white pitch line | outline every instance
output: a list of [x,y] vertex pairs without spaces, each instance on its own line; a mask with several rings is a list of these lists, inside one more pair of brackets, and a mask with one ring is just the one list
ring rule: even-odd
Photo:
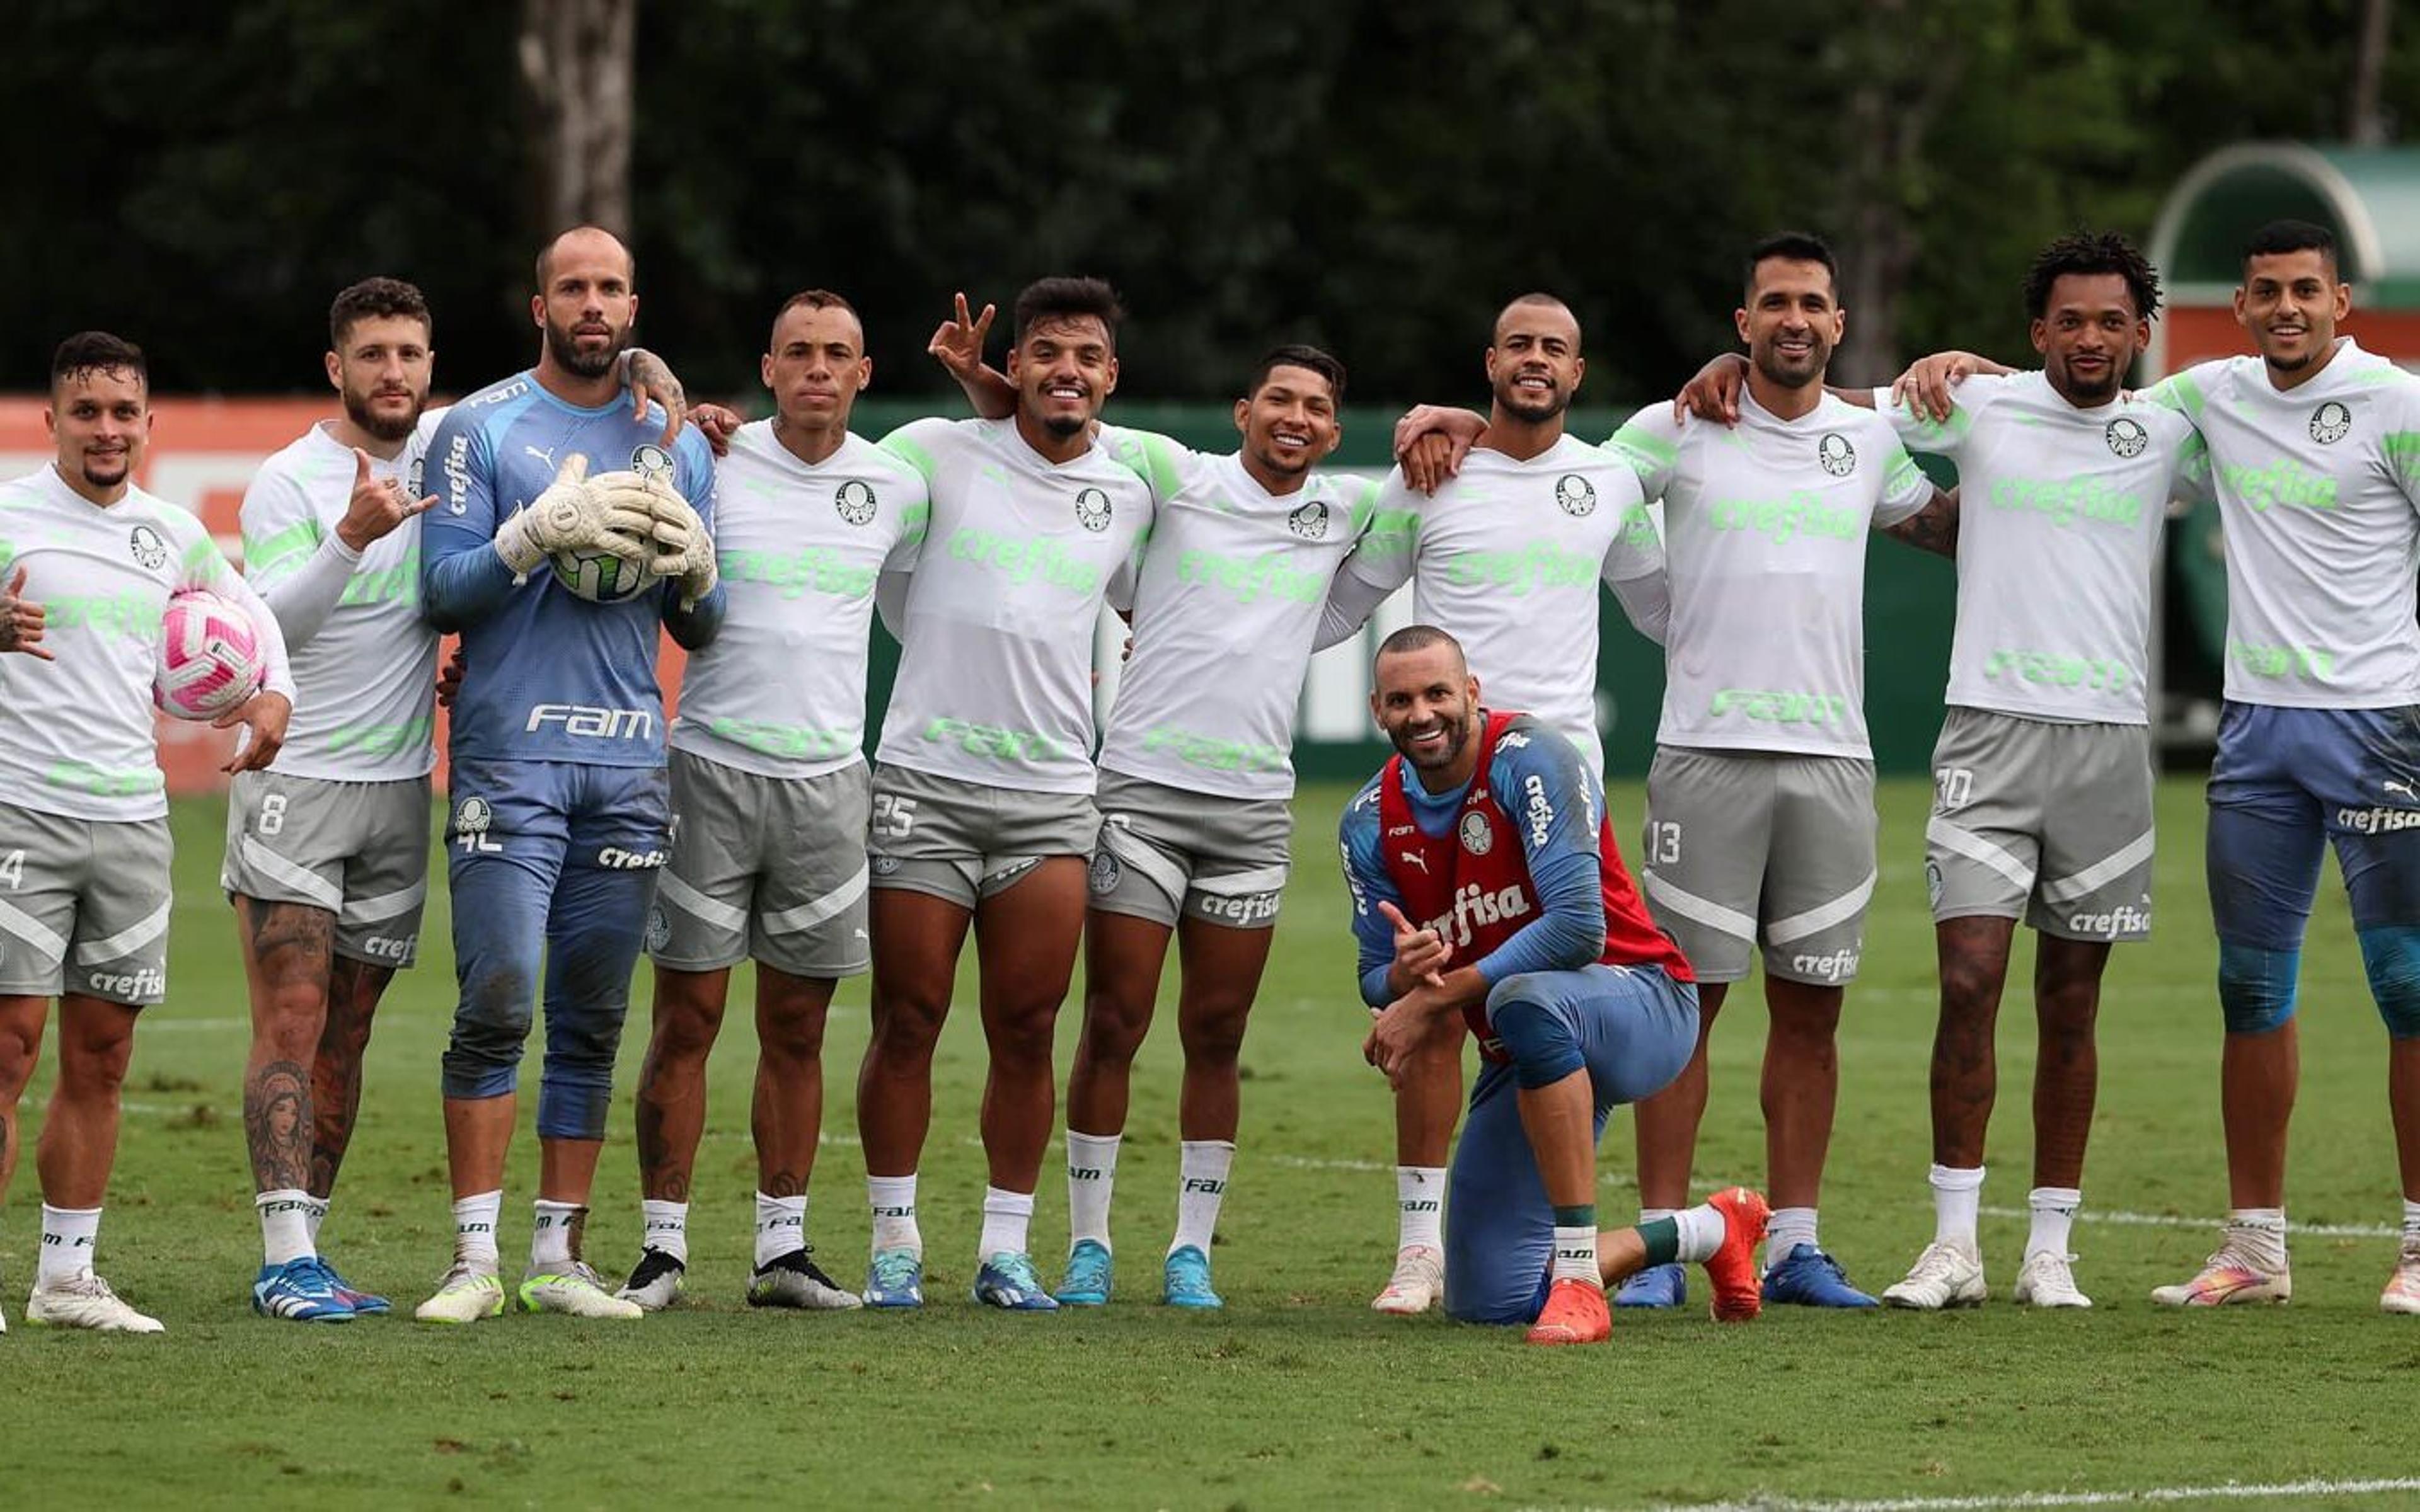
[[[2128,1227],[2206,1228],[2217,1226],[2221,1220],[2198,1217],[2123,1211],[2102,1212],[2086,1209],[2075,1214],[2078,1223]],[[2381,1225],[2309,1224],[2288,1221],[2288,1238],[2305,1236],[2364,1238],[2394,1237],[2400,1233],[2400,1227]],[[1987,1205],[1978,1210],[1983,1215],[2006,1218],[2030,1218],[2029,1210]]]
[[[2314,1479],[2296,1482],[2258,1484],[2229,1483],[2196,1487],[2157,1487],[2114,1491],[2057,1491],[1854,1500],[1807,1500],[1779,1496],[1688,1505],[1684,1512],[1997,1512],[2001,1509],[2034,1509],[2157,1504],[2207,1500],[2294,1500],[2355,1498],[2420,1490],[2420,1476],[2356,1480]],[[1657,1512],[1683,1512],[1681,1506],[1665,1506]]]

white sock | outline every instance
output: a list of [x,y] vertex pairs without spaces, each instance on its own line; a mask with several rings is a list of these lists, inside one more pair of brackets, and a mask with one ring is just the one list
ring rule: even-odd
[[2402,1242],[2405,1249],[2420,1249],[2420,1201],[2406,1198],[2403,1204]]
[[877,1253],[889,1250],[905,1250],[921,1257],[923,1250],[917,1218],[916,1174],[893,1177],[867,1176],[867,1189],[872,1216],[871,1249]]
[[1065,1135],[1071,1243],[1089,1239],[1109,1248],[1109,1221],[1121,1134],[1095,1135],[1078,1133],[1071,1128]]
[[1182,1140],[1176,1227],[1168,1253],[1188,1246],[1198,1250],[1206,1257],[1214,1240],[1216,1226],[1232,1168],[1235,1147],[1232,1141],[1209,1140]]
[[1935,1242],[1954,1245],[1970,1253],[1978,1250],[1978,1220],[1980,1190],[1986,1175],[1986,1167],[1961,1168],[1933,1164],[1928,1174],[1936,1210]]
[[496,1235],[503,1194],[500,1190],[457,1199],[452,1205],[455,1231],[454,1255],[457,1264],[467,1264],[493,1275],[500,1267]]
[[1820,1248],[1817,1237],[1817,1210],[1811,1207],[1774,1208],[1767,1226],[1765,1244],[1766,1265],[1767,1270],[1786,1259],[1800,1243]]
[[1594,1225],[1568,1227],[1557,1225],[1553,1230],[1552,1278],[1557,1281],[1575,1279],[1597,1284],[1600,1280],[1597,1254],[1597,1236]]
[[535,1201],[530,1259],[531,1268],[566,1264],[577,1257],[578,1241],[587,1211],[584,1205],[540,1199]]
[[2080,1204],[2080,1190],[2066,1188],[2036,1187],[2027,1195],[2031,1224],[2024,1255],[2027,1259],[2039,1253],[2048,1253],[2064,1257],[2069,1255],[2071,1225]]
[[758,1191],[755,1196],[754,1266],[760,1270],[781,1257],[805,1249],[806,1194],[778,1198]]
[[92,1267],[101,1209],[61,1210],[45,1203],[42,1207],[41,1241],[38,1258],[36,1288],[44,1288],[66,1282]]
[[[1684,1263],[1701,1263],[1714,1256],[1723,1242],[1727,1230],[1724,1215],[1709,1205],[1702,1204],[1686,1210],[1666,1210],[1659,1215],[1672,1218],[1676,1226],[1678,1237],[1677,1261]],[[1643,1212],[1641,1223],[1653,1220]]]
[[659,1250],[686,1264],[688,1254],[686,1225],[689,1203],[643,1198],[643,1249]]
[[1033,1194],[1021,1194],[986,1186],[978,1258],[985,1260],[996,1255],[1027,1253],[1028,1232],[1035,1200]]
[[2226,1226],[2230,1236],[2261,1263],[2273,1269],[2282,1269],[2288,1264],[2285,1211],[2280,1209],[2236,1209],[2230,1211]]
[[1442,1204],[1447,1174],[1444,1167],[1396,1166],[1399,1211],[1399,1250],[1419,1245],[1442,1249]]
[[262,1232],[265,1263],[274,1268],[316,1254],[310,1235],[308,1205],[310,1200],[306,1193],[293,1189],[282,1189],[256,1194],[256,1207]]
[[331,1199],[312,1196],[306,1193],[304,1197],[306,1231],[311,1246],[311,1253],[318,1254],[318,1240],[322,1226],[330,1209]]

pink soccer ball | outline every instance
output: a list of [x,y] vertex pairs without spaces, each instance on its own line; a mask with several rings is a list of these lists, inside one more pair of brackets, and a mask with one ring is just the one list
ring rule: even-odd
[[153,692],[156,705],[174,718],[210,721],[243,704],[262,687],[266,671],[258,632],[250,614],[240,605],[209,591],[194,590],[175,594],[166,608],[158,651]]

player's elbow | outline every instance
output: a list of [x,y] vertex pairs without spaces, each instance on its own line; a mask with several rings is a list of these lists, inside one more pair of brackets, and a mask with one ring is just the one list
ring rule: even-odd
[[1598,960],[1605,949],[1606,919],[1601,899],[1591,898],[1584,903],[1576,902],[1555,907],[1547,918],[1552,932],[1547,938],[1550,969],[1576,970]]

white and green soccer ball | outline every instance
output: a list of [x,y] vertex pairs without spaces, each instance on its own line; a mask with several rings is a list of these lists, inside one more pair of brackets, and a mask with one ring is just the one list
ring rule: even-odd
[[623,602],[638,595],[659,580],[647,571],[644,562],[627,559],[601,549],[567,549],[550,554],[549,563],[554,581],[577,597],[594,603],[608,604]]

